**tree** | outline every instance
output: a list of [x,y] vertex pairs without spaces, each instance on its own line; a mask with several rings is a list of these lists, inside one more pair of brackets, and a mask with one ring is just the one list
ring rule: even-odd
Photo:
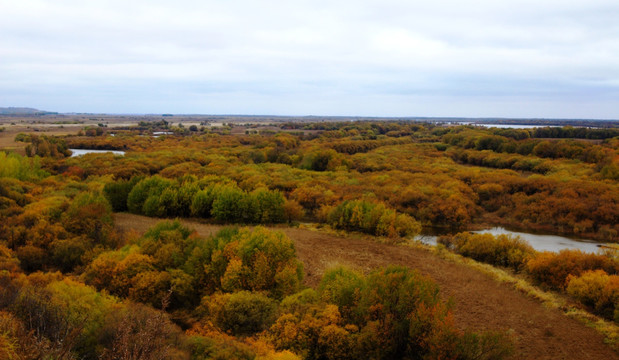
[[63,222],[66,229],[76,234],[84,234],[96,244],[104,243],[108,238],[113,227],[112,210],[110,205],[105,197],[99,193],[85,192],[76,196],[63,216]]

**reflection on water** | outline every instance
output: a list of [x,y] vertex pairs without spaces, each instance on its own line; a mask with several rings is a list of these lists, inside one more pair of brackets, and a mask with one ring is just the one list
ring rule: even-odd
[[[604,245],[602,243],[586,240],[577,240],[555,235],[542,235],[511,231],[501,227],[496,227],[494,228],[472,232],[477,233],[489,233],[496,236],[503,234],[515,236],[519,236],[530,244],[534,248],[539,251],[550,251],[557,252],[564,249],[578,249],[587,252],[594,253],[599,251],[600,249],[598,245]],[[424,243],[432,245],[436,245],[437,235],[425,235],[421,234],[415,239]]]
[[125,153],[124,151],[106,150],[83,149],[82,149],[68,149],[72,151],[72,153],[71,157],[81,156],[90,153],[112,153],[116,155],[124,155]]

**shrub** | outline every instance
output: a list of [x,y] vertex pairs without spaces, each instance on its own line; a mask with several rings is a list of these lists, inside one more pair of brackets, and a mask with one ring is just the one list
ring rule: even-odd
[[16,255],[19,260],[22,269],[27,272],[31,272],[43,269],[49,262],[49,257],[46,251],[38,247],[31,245],[26,245],[17,249]]
[[212,216],[218,220],[226,222],[233,222],[238,221],[244,218],[254,217],[253,215],[257,210],[252,208],[247,208],[247,204],[244,203],[245,193],[240,189],[234,186],[226,186],[221,189],[215,198],[212,205]]
[[283,313],[271,328],[268,335],[278,349],[290,349],[308,359],[334,358],[340,359],[502,359],[510,354],[511,342],[504,334],[461,332],[455,327],[449,305],[441,301],[438,292],[438,286],[431,280],[406,267],[393,266],[372,272],[367,277],[341,267],[326,271],[319,288],[323,302],[318,302],[313,291],[305,291],[286,298],[282,303],[281,309]]
[[619,262],[602,255],[586,253],[579,250],[563,250],[558,253],[546,252],[539,253],[534,257],[529,260],[526,266],[526,271],[531,275],[534,280],[543,285],[556,289],[563,290],[567,285],[568,276],[579,276],[589,270],[604,270],[607,274],[616,275],[619,271]]
[[296,260],[296,253],[294,244],[284,233],[272,232],[262,227],[258,227],[253,230],[241,229],[235,239],[238,243],[236,250],[236,255],[242,262],[245,269],[243,282],[250,289],[256,291],[269,291],[271,295],[277,298],[281,298],[297,291],[302,279],[302,264]]
[[249,195],[254,198],[257,204],[258,209],[257,210],[260,223],[280,223],[285,221],[285,215],[284,208],[285,198],[279,191],[270,191],[266,189],[257,189]]
[[269,327],[275,320],[277,308],[277,302],[262,294],[245,291],[242,291],[230,294],[216,294],[203,299],[203,305],[207,310],[207,317],[216,325],[223,330],[231,332],[236,335],[250,335],[264,330]]
[[362,200],[354,200],[352,201],[345,201],[336,207],[330,210],[327,216],[327,222],[336,228],[339,228],[354,231],[359,231],[370,234],[380,236],[396,237],[401,236],[413,236],[419,233],[421,229],[421,225],[411,217],[405,214],[397,214],[395,210],[387,208],[384,204]]
[[50,247],[53,263],[57,266],[64,272],[68,272],[79,266],[83,265],[82,257],[86,253],[88,241],[83,237],[76,237],[64,240],[55,240]]
[[585,271],[581,276],[569,276],[567,280],[568,284],[566,290],[568,294],[587,306],[593,309],[594,312],[608,319],[612,319],[616,322],[619,322],[619,275],[609,275],[602,270]]
[[140,181],[134,186],[128,195],[127,200],[127,207],[130,212],[138,214],[144,213],[144,207],[145,203],[149,197],[159,197],[165,188],[169,187],[172,183],[170,180],[164,179],[158,176],[152,176],[154,177],[147,178]]
[[66,229],[76,234],[85,235],[96,244],[101,244],[108,240],[111,231],[113,226],[112,210],[110,205],[106,198],[99,193],[87,192],[83,192],[76,196],[67,210],[63,215],[63,221]]
[[344,317],[350,321],[353,319],[353,312],[359,304],[362,289],[364,288],[365,280],[361,274],[343,267],[338,267],[325,272],[318,288],[323,301],[337,305]]
[[462,232],[452,236],[444,236],[439,238],[438,242],[444,245],[448,248],[464,256],[483,262],[499,266],[509,267],[520,271],[526,263],[537,252],[527,242],[518,237],[513,237],[508,235],[476,234],[466,232]]
[[245,360],[256,360],[256,355],[249,345],[233,339],[228,335],[222,334],[217,334],[220,336],[213,336],[216,334],[209,334],[209,336],[202,336],[194,335],[189,337],[186,342],[187,346],[191,353],[191,360],[197,360],[228,359]]
[[122,180],[108,183],[104,186],[103,191],[105,196],[111,204],[113,210],[117,212],[126,211],[127,209],[127,201],[129,194],[133,188],[141,179],[141,177],[133,177],[130,181]]
[[101,357],[102,360],[129,359],[142,359],[146,360],[169,359],[178,350],[174,349],[174,340],[180,336],[181,330],[170,322],[165,313],[140,304],[130,304],[120,311],[111,313],[106,320],[106,327],[102,330],[102,342],[105,348]]

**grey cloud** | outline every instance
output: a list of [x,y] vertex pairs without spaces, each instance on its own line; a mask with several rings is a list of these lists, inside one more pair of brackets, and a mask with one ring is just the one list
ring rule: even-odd
[[232,113],[481,116],[521,116],[536,111],[546,117],[591,117],[618,118],[619,56],[619,2],[606,0],[545,1],[523,0],[495,1],[441,1],[425,2],[400,0],[282,1],[102,1],[0,0],[3,20],[0,25],[0,106],[36,106],[62,111]]

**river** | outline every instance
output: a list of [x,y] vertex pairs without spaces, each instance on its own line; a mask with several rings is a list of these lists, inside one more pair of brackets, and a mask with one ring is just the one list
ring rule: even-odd
[[[503,234],[515,236],[519,236],[530,244],[535,249],[539,251],[550,251],[557,252],[564,249],[578,249],[585,252],[594,253],[598,252],[600,249],[599,245],[605,245],[602,243],[588,240],[576,239],[571,239],[566,237],[555,235],[543,235],[511,231],[501,227],[494,227],[494,228],[472,232],[477,233],[489,233],[495,235],[499,235]],[[426,235],[422,234],[415,239],[427,244],[436,245],[438,235],[430,234]]]
[[125,153],[124,151],[106,150],[83,149],[82,149],[68,149],[72,151],[72,153],[71,157],[75,157],[84,155],[90,153],[112,153],[116,155],[124,155]]

